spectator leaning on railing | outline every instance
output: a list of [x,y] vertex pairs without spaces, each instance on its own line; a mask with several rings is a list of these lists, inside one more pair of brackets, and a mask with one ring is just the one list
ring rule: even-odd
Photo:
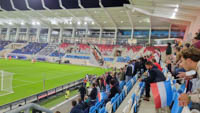
[[[186,76],[188,75],[184,72],[183,72],[178,75],[181,78],[185,78],[183,79],[190,80],[192,82],[192,86],[191,90],[192,92],[186,94],[186,93],[181,94],[179,98],[179,105],[183,106],[187,106],[191,100],[192,104],[191,110],[192,109],[198,109],[200,112],[200,50],[195,48],[189,48],[187,49],[182,50],[181,55],[181,64],[186,71],[195,70],[197,73],[195,75],[191,76]],[[195,79],[197,80],[194,80]]]
[[141,78],[140,77],[139,81],[145,82],[145,97],[143,99],[147,101],[149,101],[150,93],[150,83],[160,82],[161,81],[165,81],[166,79],[164,75],[152,62],[149,61],[145,63],[145,65],[148,70],[148,75],[146,76],[149,76],[143,79]]

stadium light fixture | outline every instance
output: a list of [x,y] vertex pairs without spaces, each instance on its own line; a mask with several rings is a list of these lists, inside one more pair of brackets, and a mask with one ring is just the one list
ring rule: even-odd
[[92,25],[94,25],[95,24],[92,20]]
[[8,22],[9,25],[13,25],[13,23],[12,22]]
[[36,25],[36,21],[35,23],[33,20],[32,25]]
[[21,25],[25,25],[25,23],[23,22],[21,22]]
[[36,22],[37,25],[40,25],[40,22]]
[[84,22],[84,25],[87,25],[87,22]]
[[51,22],[52,25],[57,25],[58,24],[57,21],[53,20]]
[[174,8],[175,13],[176,12],[178,12],[179,6],[177,3],[175,10]]
[[171,17],[171,18],[175,18],[176,14],[175,12],[174,12]]
[[79,25],[82,23],[79,21],[76,23]]
[[70,21],[69,23],[71,26],[72,22],[72,21]]
[[178,8],[175,8],[174,11],[177,12],[178,12]]

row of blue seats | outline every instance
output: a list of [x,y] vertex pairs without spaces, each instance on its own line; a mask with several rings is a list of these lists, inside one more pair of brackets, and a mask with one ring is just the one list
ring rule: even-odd
[[17,49],[12,52],[12,53],[27,54],[36,54],[37,53],[48,45],[48,43],[42,43],[30,42],[28,45],[21,49]]
[[[85,60],[90,59],[90,56],[85,56],[71,55],[66,55],[66,58],[80,59],[87,59]],[[53,52],[50,56],[57,57],[62,57],[66,54],[63,53],[60,53],[57,51]],[[117,60],[117,62],[128,62],[130,59],[130,57],[125,57],[127,58],[122,57],[118,57]],[[115,59],[113,58],[106,57],[105,56],[104,61],[111,62]]]
[[55,57],[63,57],[65,54],[56,50],[56,51],[51,54],[50,56]]
[[0,41],[0,51],[4,49],[4,47],[10,43],[12,42],[10,41]]
[[139,102],[140,99],[144,92],[145,84],[144,82],[140,82],[139,85],[139,94],[137,97],[135,93],[132,95],[132,102],[133,112],[136,113],[138,112]]
[[[127,93],[131,91],[130,90],[129,88],[132,88],[135,83],[136,83],[137,79],[137,75],[134,77],[126,83],[123,81],[120,83],[120,87],[122,90],[120,94],[117,93],[113,98],[112,97],[110,102],[112,107],[111,110],[112,108],[112,113],[116,112],[117,109],[125,98],[126,96],[126,91]],[[104,100],[100,101],[102,102],[97,102],[95,105],[90,108],[89,113],[108,113],[108,110],[106,109],[104,104],[103,103]]]
[[130,99],[129,99],[127,104],[123,110],[122,112],[125,113],[137,113],[139,105],[139,102],[141,101],[139,101],[144,92],[145,83],[144,82],[140,82],[138,86],[137,86],[135,91],[132,95]]

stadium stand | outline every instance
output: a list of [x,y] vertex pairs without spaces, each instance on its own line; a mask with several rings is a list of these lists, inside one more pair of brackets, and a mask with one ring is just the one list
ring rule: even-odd
[[[1,0],[0,5],[0,92],[0,113],[32,112],[63,113],[166,113],[200,113],[200,14],[200,0],[99,0],[6,0]],[[58,105],[53,105],[51,109],[39,106],[42,102],[51,99]],[[71,90],[79,92],[72,97],[68,96]],[[14,72],[14,76],[8,75],[7,70]],[[62,103],[57,103],[54,97],[59,100],[64,99]]]
[[11,43],[11,41],[0,41],[0,51],[3,50],[5,46]]
[[50,54],[50,56],[55,57],[63,57],[65,54],[56,50],[55,52],[54,50],[54,52]]
[[51,56],[50,54],[52,53],[53,55],[53,52],[57,49],[57,45],[55,44],[48,44],[45,48],[41,49],[41,51],[36,54],[39,55],[46,56],[50,55]]
[[37,54],[37,53],[48,45],[47,43],[42,43],[30,42],[28,45],[21,49],[17,49],[12,52],[12,53],[27,54]]

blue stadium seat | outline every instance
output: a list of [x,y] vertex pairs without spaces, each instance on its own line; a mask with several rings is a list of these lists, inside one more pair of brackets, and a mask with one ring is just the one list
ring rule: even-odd
[[132,98],[132,106],[135,100],[135,95],[136,97],[135,93],[133,93]]
[[95,106],[98,111],[101,107],[101,103],[99,102],[98,101],[95,105]]
[[126,81],[122,81],[120,84],[120,89],[122,90],[124,86],[125,82]]
[[119,103],[121,104],[123,100],[123,92],[121,92],[119,96]]
[[96,106],[92,106],[89,111],[89,113],[98,113],[96,112],[97,110]]
[[125,90],[122,90],[122,99],[126,98],[125,97]]
[[102,107],[99,111],[99,113],[107,113],[105,107]]
[[113,104],[112,109],[113,112],[115,112],[117,108],[117,100],[115,99],[113,103],[111,104]]

